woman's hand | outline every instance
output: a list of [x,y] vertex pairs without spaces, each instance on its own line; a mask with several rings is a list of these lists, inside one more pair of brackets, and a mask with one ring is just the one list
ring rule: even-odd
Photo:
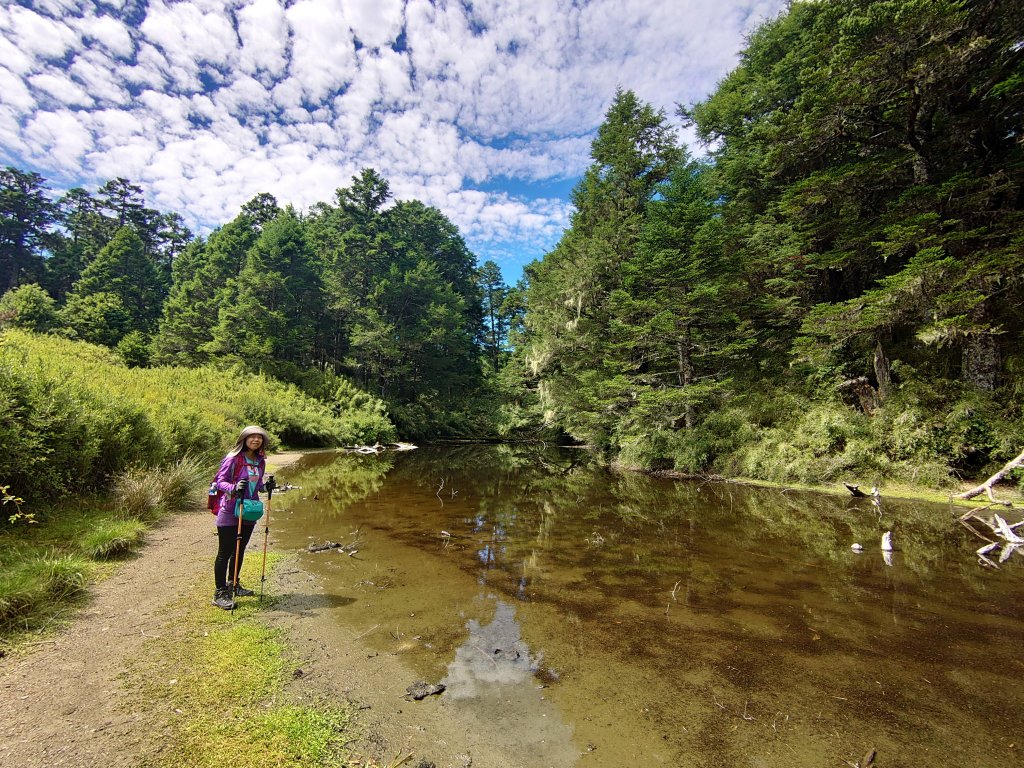
[[248,481],[244,480],[239,480],[235,485],[233,492],[235,494],[243,494],[246,490],[248,485]]

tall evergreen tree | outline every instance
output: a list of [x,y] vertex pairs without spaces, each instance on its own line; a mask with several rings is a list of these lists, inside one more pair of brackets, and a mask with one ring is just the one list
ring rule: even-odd
[[218,357],[294,381],[304,368],[308,368],[314,361],[315,328],[312,313],[321,301],[320,282],[311,265],[302,223],[292,209],[288,208],[266,226],[248,254],[245,265],[237,277],[228,281],[227,288],[221,293],[217,325],[206,349]]
[[45,190],[43,177],[36,173],[21,171],[10,166],[0,169],[0,294],[12,289],[22,282],[32,282],[40,279],[43,269],[41,248],[51,226],[54,222],[56,211]]
[[370,295],[376,282],[388,274],[395,250],[382,208],[390,196],[388,182],[371,169],[363,169],[350,186],[336,190],[336,205],[322,204],[314,207],[309,223],[309,239],[314,251],[325,292],[326,301],[320,324],[320,347],[323,364],[338,372],[344,365],[365,388],[371,386],[368,361],[360,357],[361,353],[352,349],[350,342],[356,335],[362,340],[381,338],[378,332],[367,329],[355,331],[359,323],[374,327],[380,323],[379,313],[370,306]]
[[85,269],[80,279],[76,282],[68,299],[68,307],[76,305],[85,297],[101,293],[116,296],[128,317],[127,331],[137,330],[147,334],[155,330],[156,321],[160,314],[163,300],[163,283],[153,262],[146,256],[142,241],[132,227],[123,227],[117,231],[111,240]]
[[630,362],[624,374],[633,395],[628,415],[623,417],[621,431],[641,434],[655,430],[693,429],[699,409],[724,387],[732,370],[731,360],[751,345],[738,313],[741,300],[736,289],[734,269],[722,257],[719,239],[718,202],[710,185],[711,167],[688,161],[679,165],[649,205],[638,249],[623,265],[623,287],[611,296],[615,314],[611,331],[619,358]]
[[618,90],[590,150],[594,161],[572,194],[576,209],[569,228],[553,251],[526,269],[529,283],[527,324],[531,334],[529,356],[536,375],[542,380],[542,396],[551,416],[572,435],[595,444],[608,443],[610,431],[630,399],[626,373],[632,363],[611,345],[610,333],[614,320],[613,293],[622,287],[623,264],[633,256],[639,244],[646,206],[681,156],[673,130],[668,125],[664,114],[639,101],[634,93]]
[[960,377],[985,390],[995,386],[1003,357],[1018,352],[1021,320],[1011,309],[1020,293],[1024,259],[1021,249],[1024,101],[1018,3],[843,0],[830,3],[801,3],[754,34],[740,64],[708,101],[692,110],[702,137],[716,144],[715,161],[726,184],[732,248],[747,255],[749,276],[767,298],[763,318],[784,317],[776,335],[783,349],[797,336],[797,354],[836,376],[871,374],[881,390],[887,389],[887,357],[895,356],[936,376],[949,373],[950,357],[937,349],[945,346],[956,353]]
[[483,319],[480,343],[492,371],[497,371],[503,363],[507,348],[509,321],[504,303],[509,293],[509,288],[504,280],[499,267],[494,261],[488,260],[483,263],[478,272],[478,283],[482,299]]
[[241,273],[248,253],[259,236],[262,228],[280,212],[275,199],[270,194],[262,193],[245,204],[237,217],[211,234],[207,243],[194,243],[175,260],[172,267],[172,286],[163,310],[158,333],[153,342],[153,361],[164,364],[199,365],[210,361],[213,356],[212,348],[213,330],[218,324],[220,307],[234,298],[233,289],[228,290],[228,283]]

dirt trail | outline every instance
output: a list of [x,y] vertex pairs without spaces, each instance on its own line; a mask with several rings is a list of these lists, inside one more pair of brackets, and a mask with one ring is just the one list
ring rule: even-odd
[[128,660],[139,654],[145,639],[159,634],[162,626],[174,617],[165,609],[186,595],[197,579],[212,578],[212,555],[217,544],[210,516],[198,511],[170,517],[149,532],[142,552],[123,565],[114,576],[89,588],[88,602],[65,629],[23,654],[0,660],[0,765],[27,768],[47,766],[133,766],[151,752],[160,738],[150,730],[145,714],[125,709],[127,698],[118,678]]
[[[205,601],[196,605],[194,585],[212,581],[212,563],[217,540],[210,516],[199,510],[169,517],[147,534],[146,546],[107,580],[91,586],[86,603],[64,629],[38,644],[0,660],[0,767],[41,768],[55,766],[107,767],[138,766],[161,749],[164,726],[157,714],[130,708],[133,699],[120,680],[127,666],[144,652],[143,644],[194,610],[215,610]],[[473,764],[499,768],[516,768],[516,758],[489,747],[487,732],[496,725],[474,722],[447,709],[436,696],[424,702],[407,703],[399,697],[412,679],[400,659],[369,653],[355,638],[342,646],[316,618],[322,597],[311,577],[289,564],[271,580],[271,592],[283,597],[265,619],[286,630],[292,652],[304,673],[289,685],[302,696],[358,701],[365,738],[360,746],[362,754],[385,759],[409,751],[441,768],[466,768]],[[299,454],[278,454],[271,465],[277,470],[298,458]]]

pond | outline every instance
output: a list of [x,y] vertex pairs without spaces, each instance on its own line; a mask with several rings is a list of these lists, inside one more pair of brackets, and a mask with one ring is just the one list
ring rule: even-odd
[[[998,571],[980,568],[973,553],[980,543],[958,524],[950,506],[883,499],[879,510],[866,499],[612,473],[594,464],[585,450],[474,446],[363,456],[328,453],[308,455],[279,478],[301,488],[275,497],[277,548],[288,551],[331,540],[346,547],[301,556],[301,564],[334,601],[321,616],[373,652],[401,654],[412,679],[445,684],[444,706],[463,708],[528,766],[819,766],[855,764],[874,748],[882,767],[930,764],[1020,766],[1024,706],[1024,612],[1020,601],[1024,559],[1017,554]],[[879,540],[891,530],[896,552],[882,553]]]

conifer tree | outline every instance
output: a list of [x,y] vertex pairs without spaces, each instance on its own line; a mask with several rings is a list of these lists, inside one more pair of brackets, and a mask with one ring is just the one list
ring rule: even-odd
[[302,224],[295,212],[289,207],[266,225],[247,256],[245,264],[237,278],[230,279],[219,297],[218,321],[206,350],[228,362],[239,362],[248,367],[290,380],[296,380],[302,369],[311,365],[314,358],[315,322],[312,314],[321,300],[319,279],[312,269]]
[[101,293],[116,296],[128,318],[125,331],[136,330],[149,334],[153,331],[161,310],[163,298],[163,285],[154,263],[146,256],[143,244],[133,227],[123,227],[117,231],[111,240],[85,269],[81,277],[74,285],[66,308],[69,312],[85,297]]
[[36,173],[22,171],[9,166],[0,170],[0,293],[5,292],[24,282],[32,282],[41,278],[43,264],[40,249],[55,218],[55,207],[46,194],[43,177]]
[[213,338],[213,329],[217,324],[222,299],[229,301],[230,297],[222,296],[230,280],[237,277],[243,268],[247,253],[258,237],[263,227],[280,212],[275,199],[270,194],[262,193],[245,204],[237,217],[211,234],[207,243],[198,242],[187,248],[173,264],[171,290],[165,305],[158,332],[153,343],[154,361],[163,364],[199,365],[210,361],[213,356],[209,345]]
[[726,187],[729,248],[746,256],[748,280],[765,299],[756,324],[771,329],[779,366],[794,339],[798,358],[837,378],[867,374],[884,390],[888,357],[897,357],[934,375],[947,375],[950,349],[958,359],[959,376],[984,390],[995,387],[1003,358],[1019,349],[1019,314],[1009,310],[1020,293],[1024,259],[1020,245],[1024,104],[1018,6],[995,2],[841,0],[833,3],[801,3],[754,34],[739,66],[708,101],[691,110],[703,138],[716,144],[715,161]]
[[658,197],[649,203],[640,242],[635,254],[623,264],[623,287],[611,296],[615,313],[611,332],[619,358],[630,361],[625,376],[634,395],[628,414],[622,418],[621,431],[644,434],[652,430],[692,429],[697,424],[697,411],[727,384],[731,372],[730,360],[751,345],[737,311],[742,303],[731,266],[722,258],[717,211],[719,204],[710,185],[712,169],[703,163],[689,162],[678,164],[668,182],[659,187]]
[[610,345],[614,311],[611,294],[622,287],[623,265],[636,251],[643,226],[643,215],[649,201],[681,156],[673,130],[667,124],[665,115],[644,104],[632,92],[618,90],[591,148],[594,161],[572,195],[576,210],[569,228],[552,253],[527,268],[531,365],[541,381],[546,410],[572,435],[595,444],[607,444],[612,428],[629,400],[627,377],[631,362]]
[[507,340],[509,328],[509,321],[504,304],[510,290],[504,280],[499,267],[494,261],[488,260],[483,263],[478,272],[479,289],[482,297],[483,321],[480,342],[491,370],[496,372],[502,364],[507,351]]

